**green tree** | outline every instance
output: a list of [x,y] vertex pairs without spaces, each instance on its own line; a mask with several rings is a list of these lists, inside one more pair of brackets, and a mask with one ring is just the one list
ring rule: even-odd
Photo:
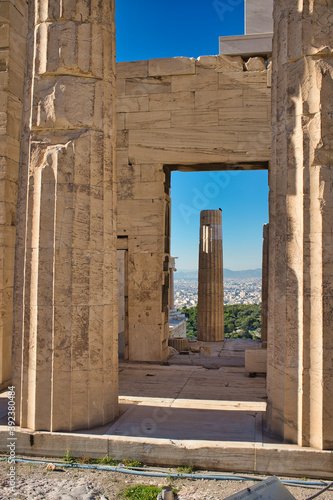
[[[225,338],[234,338],[255,339],[260,338],[261,318],[261,304],[236,304],[232,305],[224,305],[224,326]],[[183,307],[181,311],[187,317],[187,323],[186,327],[187,337],[197,337],[197,317],[198,309],[196,305],[195,307],[189,308]]]

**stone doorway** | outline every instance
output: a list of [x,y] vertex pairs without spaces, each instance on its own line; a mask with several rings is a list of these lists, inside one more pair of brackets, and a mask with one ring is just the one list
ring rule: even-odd
[[[263,274],[267,276],[267,253],[263,246],[263,228],[268,220],[268,179],[266,170],[243,171],[237,170],[210,171],[208,164],[205,169],[200,170],[182,171],[175,169],[171,171],[171,188],[170,192],[172,221],[171,234],[171,255],[177,256],[177,272],[169,273],[176,282],[177,295],[174,308],[179,310],[184,306],[190,308],[197,304],[198,294],[199,226],[202,211],[222,209],[223,267],[227,269],[224,278],[224,304],[228,306],[235,304],[257,304],[264,300],[263,322],[265,331],[265,320],[267,320],[267,286],[263,287],[263,295],[261,295],[261,273],[258,268],[263,269]],[[243,276],[238,272],[228,271],[237,267],[247,271]],[[231,336],[230,324],[226,331],[226,338]],[[175,303],[172,296],[170,303]],[[177,289],[178,278],[180,282]]]
[[[119,400],[122,416],[109,428],[108,433],[122,436],[187,439],[191,432],[196,434],[196,439],[215,440],[224,425],[225,433],[224,439],[260,442],[269,438],[262,433],[266,407],[265,377],[261,375],[251,380],[245,372],[245,351],[261,350],[259,341],[235,340],[219,343],[210,343],[208,347],[213,356],[188,356],[159,359],[147,358],[141,361],[124,358],[128,361],[120,360],[120,378]],[[159,244],[154,247],[154,252],[148,250],[148,242],[153,240],[151,233],[145,242],[138,230],[136,235],[118,239],[118,250],[122,242],[126,241],[130,281],[149,280],[149,264],[139,270],[133,264],[137,258],[135,250],[141,240],[141,259],[159,259],[160,271],[159,285],[161,294],[160,305],[164,314],[169,308],[169,296],[168,292],[170,248],[170,211],[172,203],[171,181],[172,173],[177,170],[188,172],[198,171],[214,173],[214,178],[222,183],[229,171],[221,170],[221,165],[209,165],[177,166],[159,166],[163,173],[160,184],[163,207],[159,213],[159,222],[151,228],[155,233],[155,237]],[[143,308],[137,313],[137,318],[141,319],[147,312],[158,317],[158,308],[152,312],[154,303],[142,301]],[[155,332],[159,327],[157,321],[155,325],[146,324],[146,331],[143,340],[152,341]],[[128,313],[130,317],[135,288],[128,282]],[[245,170],[265,170],[269,164],[247,165]],[[133,330],[142,325],[142,321],[138,321]],[[129,333],[128,342],[130,348],[132,339]],[[175,425],[180,418],[183,425]],[[167,316],[163,317],[168,328]],[[193,429],[187,424],[192,421]],[[146,289],[144,282],[141,291]],[[248,418],[245,422],[245,412]],[[239,169],[236,165],[234,172]],[[147,295],[146,299],[153,297]]]
[[245,70],[241,58],[209,56],[195,60],[183,58],[117,63],[118,106],[117,178],[118,200],[117,235],[128,237],[128,270],[129,274],[128,307],[129,360],[138,361],[163,362],[168,355],[167,342],[169,333],[168,316],[170,237],[169,221],[170,201],[170,177],[172,171],[227,171],[268,169],[270,157],[270,111],[271,99],[266,66],[260,71]]
[[[261,71],[244,70],[243,61],[238,58],[221,58],[215,57],[202,57],[197,61],[184,58],[117,63],[118,107],[118,132],[117,155],[118,222],[117,235],[128,237],[128,318],[129,360],[136,364],[120,364],[120,380],[124,379],[129,384],[124,395],[120,386],[120,403],[130,404],[126,398],[157,398],[161,407],[164,395],[163,389],[170,388],[170,376],[176,368],[164,365],[168,357],[169,315],[170,206],[170,182],[173,171],[190,172],[205,171],[220,175],[228,171],[267,170],[270,159],[270,105],[271,99],[266,67]],[[127,370],[139,364],[144,363],[144,385],[149,384],[150,393],[145,395],[134,392],[140,388]],[[236,378],[241,377],[250,387],[252,383],[245,375],[243,366],[229,368],[239,372]],[[160,367],[165,372],[166,380],[159,372]],[[146,399],[142,399],[142,406],[149,406]],[[154,365],[159,367],[155,374],[152,370]],[[220,383],[226,375],[217,377]],[[208,369],[198,366],[198,371]],[[155,411],[152,404],[149,411]]]

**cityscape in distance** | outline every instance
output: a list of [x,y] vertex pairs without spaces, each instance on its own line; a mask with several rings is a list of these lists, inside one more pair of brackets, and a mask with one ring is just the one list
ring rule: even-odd
[[[258,268],[253,270],[236,271],[232,271],[228,269],[223,269],[224,281],[224,304],[228,305],[237,304],[257,304],[261,302],[261,280],[262,270]],[[197,304],[198,298],[198,271],[184,271],[180,270],[174,273],[174,291],[175,307],[178,309],[193,307]]]

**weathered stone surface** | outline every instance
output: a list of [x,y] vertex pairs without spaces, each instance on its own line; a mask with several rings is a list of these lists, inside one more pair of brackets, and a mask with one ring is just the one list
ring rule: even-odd
[[149,128],[150,127],[154,129],[157,128],[165,129],[171,126],[171,115],[170,111],[149,111],[145,112],[130,113],[126,116],[125,121],[125,125],[126,129],[130,130],[135,129],[141,129],[145,127]]
[[[160,361],[167,357],[169,277],[164,253],[168,253],[170,234],[170,205],[168,176],[163,169],[164,164],[174,165],[174,168],[196,168],[187,166],[203,163],[209,171],[212,164],[226,163],[231,166],[241,161],[245,169],[248,162],[269,161],[270,139],[269,125],[270,115],[270,91],[267,87],[266,73],[244,71],[242,57],[203,56],[196,61],[186,59],[149,61],[150,70],[156,69],[156,75],[147,77],[145,72],[146,62],[121,63],[117,79],[118,99],[118,197],[118,235],[128,235],[129,247],[129,260],[128,319],[129,359],[145,361]],[[138,311],[144,311],[148,300],[150,305],[149,322],[145,319],[146,329],[138,325]],[[151,267],[151,255],[158,257],[153,273]]]
[[[262,91],[267,85],[267,76],[265,72],[253,72],[243,71],[245,72],[229,73],[219,73],[219,89],[229,90],[228,89],[237,87],[239,89],[249,89],[255,93],[255,89]],[[230,86],[233,85],[233,87]]]
[[269,272],[269,224],[264,224],[263,229],[263,238],[262,261],[262,291],[261,296],[262,300],[261,325],[261,338],[262,346],[267,347],[267,329],[268,307],[268,294]]
[[267,65],[267,87],[271,88],[272,84],[272,61],[273,60],[269,59]]
[[194,105],[195,91],[179,92],[173,92],[169,94],[154,94],[150,96],[149,103],[149,107],[151,112],[157,110],[173,110],[190,109],[194,109]]
[[[123,112],[124,113],[130,112],[147,111],[149,110],[149,100],[148,96],[134,96],[132,97],[123,97],[118,99],[117,106],[117,112],[119,113]],[[119,128],[124,128],[123,126]]]
[[170,77],[166,77],[162,79],[148,78],[125,78],[125,85],[126,95],[135,95],[140,96],[149,94],[166,93],[171,91],[171,84]]
[[195,72],[195,59],[191,59],[184,57],[177,57],[175,58],[155,59],[149,60],[149,76],[160,76],[171,75],[194,74]]
[[144,61],[121,62],[117,62],[117,79],[121,79],[129,75],[132,77],[148,77],[148,60]]
[[332,24],[333,8],[331,2],[306,0],[301,7],[284,0],[275,1],[274,11],[275,29],[273,53],[272,86],[272,111],[273,151],[270,175],[270,229],[268,346],[268,424],[271,431],[299,445],[327,449],[333,449],[333,409],[332,336],[329,332],[332,324],[332,296],[330,283],[332,278],[332,180],[332,142],[329,132],[332,128],[332,102],[327,95],[333,91]]
[[251,34],[232,36],[224,36],[219,38],[219,51],[220,55],[233,56],[240,56],[244,57],[260,55],[271,55],[272,51],[272,33],[262,33],[258,34]]
[[181,337],[186,338],[186,320],[185,315],[175,313],[175,316],[169,315],[169,338],[177,337]]
[[219,210],[203,210],[200,214],[200,232],[199,255],[198,288],[198,330],[197,337],[199,341],[212,342],[220,341],[224,340],[224,307],[223,284],[223,260],[222,237],[222,212]]
[[[128,277],[123,282],[122,332],[125,338],[124,358],[146,361],[163,361],[168,355],[170,220],[170,170],[201,170],[265,168],[270,158],[270,110],[272,77],[272,103],[273,145],[270,172],[270,213],[268,363],[269,429],[287,440],[320,449],[333,449],[332,293],[333,271],[332,211],[333,207],[332,106],[332,6],[327,0],[275,1],[274,66],[266,57],[271,51],[270,34],[221,38],[221,47],[234,56],[202,56],[198,60],[181,58],[119,63],[117,83],[115,77],[113,1],[103,0],[98,6],[76,0],[59,3],[40,0],[33,5],[28,43],[23,140],[20,140],[27,22],[26,0],[4,1],[0,5],[0,389],[8,384],[11,373],[10,363],[14,274],[14,247],[16,242],[14,381],[16,387],[18,424],[32,429],[67,430],[99,425],[115,417],[117,409],[117,285],[116,248],[124,253]],[[116,245],[115,176],[116,126],[118,130],[117,144],[118,232],[123,245]],[[257,452],[255,466],[269,473],[266,466]],[[224,186],[219,174],[214,172],[214,189]],[[263,0],[247,0],[247,5],[262,8]],[[17,211],[17,187],[20,155],[20,197]],[[119,92],[117,121],[115,115],[115,86]],[[262,10],[251,20],[258,24]]]
[[249,58],[247,62],[245,64],[247,71],[265,71],[266,69],[266,65],[264,59],[260,57],[251,57],[253,58]]
[[245,34],[268,33],[273,31],[273,23],[272,19],[273,5],[273,0],[245,0]]
[[171,113],[171,128],[190,127],[210,127],[219,125],[219,116],[217,111],[209,111],[200,113],[199,111],[195,110],[176,110]]
[[183,91],[192,92],[197,91],[200,89],[215,91],[218,90],[218,74],[214,71],[215,72],[210,72],[206,69],[201,72],[194,75],[188,75],[172,76],[171,82],[172,88],[171,87],[172,93]]
[[149,130],[130,130],[129,140],[128,157],[131,163],[145,163],[154,162],[158,164],[161,157],[161,150],[166,164],[180,164],[190,165],[194,163],[202,163],[206,164],[226,162],[232,164],[236,162],[250,162],[267,161],[269,146],[269,134],[251,130],[246,137],[240,135],[238,131],[231,131],[224,128],[212,127],[211,133],[207,130],[197,127],[190,129],[183,127],[156,129],[154,134]]
[[18,171],[19,149],[21,126],[25,56],[25,38],[27,27],[27,7],[24,2],[13,5],[10,1],[2,1],[0,5],[0,157],[0,240],[1,244],[0,253],[0,381],[0,390],[7,387],[12,378],[11,354],[12,348],[13,306],[15,241]]
[[218,57],[217,55],[216,67],[216,71],[219,72],[227,73],[234,72],[242,72],[243,70],[243,61],[242,57],[238,56],[233,56],[219,55]]
[[195,98],[195,105],[196,109],[216,109],[232,107],[242,107],[243,103],[243,94],[242,89],[236,89],[212,91],[200,90],[196,91]]
[[184,351],[188,351],[190,350],[189,345],[189,339],[183,338],[169,338],[168,341],[168,345],[173,348],[177,350],[179,352]]
[[267,353],[266,349],[253,349],[245,351],[245,372],[250,375],[250,374],[265,373],[267,372]]
[[211,69],[215,69],[216,68],[217,60],[217,56],[201,56],[197,59],[196,64],[197,68]]
[[114,6],[112,1],[106,0],[94,8],[65,1],[58,5],[41,1],[37,4],[40,20],[30,27],[25,85],[26,103],[33,102],[33,109],[26,105],[20,170],[19,221],[17,236],[15,299],[14,358],[14,384],[16,388],[17,418],[20,426],[36,430],[70,430],[94,427],[112,420],[117,414],[117,296],[115,292],[117,267],[116,251],[114,178],[113,165],[115,145],[115,69]]

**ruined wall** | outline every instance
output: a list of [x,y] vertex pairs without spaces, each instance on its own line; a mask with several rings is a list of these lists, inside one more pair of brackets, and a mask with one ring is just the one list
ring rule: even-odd
[[205,56],[197,60],[184,58],[162,59],[117,64],[117,88],[118,140],[117,144],[118,212],[118,235],[128,237],[128,347],[129,359],[144,361],[161,361],[167,356],[168,318],[168,299],[170,235],[170,201],[169,192],[170,170],[215,170],[267,168],[270,157],[270,91],[265,62],[259,58],[251,58],[245,65],[241,57]]
[[29,3],[29,24],[19,191],[15,273],[14,343],[14,383],[16,390],[16,413],[19,426],[35,430],[66,431],[102,425],[116,418],[118,393],[117,344],[117,271],[115,215],[115,45],[114,0],[96,2],[37,0]]
[[12,342],[13,308],[14,262],[15,246],[16,214],[18,173],[23,93],[27,23],[27,2],[23,0],[15,0],[15,2],[7,1],[0,1],[0,247],[0,270],[1,274],[0,285],[0,389],[7,387],[12,377],[11,356]]
[[274,6],[274,33],[272,101],[272,163],[270,171],[270,225],[268,347],[268,424],[271,431],[284,439],[301,445],[325,449],[333,449],[333,337],[332,332],[333,310],[333,147],[332,139],[333,115],[333,46],[333,6],[330,0],[306,0],[299,2],[276,0]]

